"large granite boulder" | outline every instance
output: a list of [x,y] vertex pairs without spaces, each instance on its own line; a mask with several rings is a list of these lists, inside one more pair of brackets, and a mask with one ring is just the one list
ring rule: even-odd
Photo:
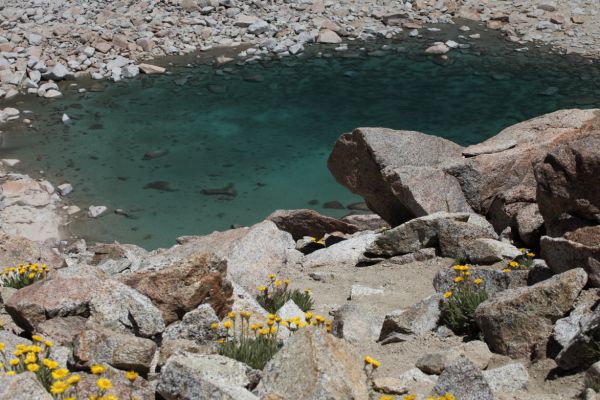
[[108,329],[102,328],[84,330],[77,337],[74,344],[73,353],[75,363],[78,368],[88,368],[95,364],[107,364],[122,370],[134,370],[144,374],[149,371],[157,346],[152,340],[141,338],[131,335],[118,333]]
[[233,288],[225,278],[227,264],[224,260],[205,254],[192,256],[160,270],[140,272],[123,276],[121,281],[147,296],[161,311],[166,324],[179,320],[188,312],[205,303],[210,304],[219,316],[223,317],[231,309]]
[[567,214],[600,223],[600,186],[598,182],[600,175],[600,124],[590,126],[592,134],[559,146],[548,153],[543,160],[535,166],[535,175],[537,182],[537,200],[540,211],[547,225],[551,226],[557,222],[563,214]]
[[538,117],[506,128],[497,135],[479,144],[467,147],[462,154],[467,158],[462,162],[450,167],[445,171],[456,177],[469,204],[478,213],[489,216],[497,231],[501,231],[508,226],[515,226],[515,219],[521,209],[535,203],[537,183],[534,176],[533,165],[543,160],[549,152],[563,144],[575,141],[581,137],[589,135],[589,131],[594,128],[598,110],[585,110],[573,109],[559,111]]
[[157,393],[166,400],[185,400],[208,399],[212,398],[223,400],[259,400],[256,396],[246,389],[251,383],[249,375],[252,371],[250,367],[233,359],[218,355],[206,355],[185,353],[172,355],[163,368],[157,388]]
[[368,398],[368,388],[362,360],[353,347],[344,341],[326,333],[324,329],[315,327],[301,330],[295,333],[292,337],[264,368],[263,377],[257,389],[260,395],[274,394],[290,400],[318,400],[322,399],[339,400],[359,400]]
[[80,316],[87,318],[88,322],[120,332],[131,333],[141,337],[154,337],[163,332],[165,325],[160,312],[146,296],[117,281],[109,279],[101,279],[95,275],[63,276],[59,275],[51,279],[40,281],[17,291],[5,305],[7,311],[18,325],[28,332],[38,331],[38,327],[46,321],[57,317]]
[[442,294],[434,294],[407,308],[394,311],[386,315],[382,325],[379,337],[379,341],[386,341],[394,336],[396,337],[404,335],[419,335],[435,329],[438,325],[438,321],[441,314],[440,305],[442,298]]
[[381,128],[359,128],[350,133],[344,134],[337,141],[328,159],[328,167],[338,182],[347,187],[353,192],[364,197],[369,207],[394,227],[413,218],[440,211],[454,212],[471,211],[457,181],[442,170],[446,167],[461,160],[462,147],[448,140],[418,132],[408,131],[398,131]]
[[30,240],[23,237],[0,233],[0,265],[4,266],[15,266],[22,263],[46,263],[49,268],[56,269],[60,268],[64,266],[64,260],[54,252],[47,246],[39,242]]
[[313,210],[303,209],[296,210],[278,210],[269,215],[266,219],[275,223],[279,229],[290,233],[295,241],[307,236],[321,239],[326,233],[339,232],[350,234],[354,233],[359,229],[354,225],[350,224],[341,220],[323,215]]
[[572,232],[568,232],[562,237],[555,237],[543,236],[540,242],[541,253],[547,264],[555,273],[560,273],[573,268],[582,268],[588,273],[591,286],[600,287],[600,226],[580,228]]
[[480,304],[475,313],[475,319],[492,351],[515,358],[530,356],[535,353],[538,357],[545,355],[546,347],[548,340],[552,333],[554,322],[563,317],[571,310],[576,299],[587,282],[587,275],[583,269],[574,269],[558,275],[534,285],[500,292],[490,299]]

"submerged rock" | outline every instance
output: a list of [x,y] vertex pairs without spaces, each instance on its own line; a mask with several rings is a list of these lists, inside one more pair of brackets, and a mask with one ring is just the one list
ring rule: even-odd
[[339,232],[352,234],[359,229],[351,224],[334,218],[322,215],[315,211],[306,209],[298,210],[278,210],[269,215],[266,219],[274,222],[278,228],[291,234],[295,241],[307,236],[314,237],[318,239],[322,238],[326,233]]
[[177,190],[178,189],[173,189],[170,187],[170,183],[166,181],[154,181],[144,185],[143,189],[151,189],[160,191],[165,192],[176,192]]

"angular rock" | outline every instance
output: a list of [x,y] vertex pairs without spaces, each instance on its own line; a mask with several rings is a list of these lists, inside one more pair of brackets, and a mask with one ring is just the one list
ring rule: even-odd
[[463,211],[471,211],[457,181],[442,170],[446,167],[461,161],[462,147],[452,142],[442,138],[411,131],[397,131],[380,128],[358,128],[351,133],[345,134],[338,139],[328,160],[328,167],[338,182],[347,187],[353,192],[364,197],[369,207],[394,227],[413,218],[440,211],[456,212]]
[[46,264],[50,268],[59,269],[64,266],[64,259],[51,250],[51,248],[39,242],[30,240],[23,237],[0,233],[0,264],[3,266],[17,266],[18,264],[26,262]]
[[80,368],[88,368],[95,364],[107,364],[122,370],[133,370],[145,374],[150,370],[151,365],[157,346],[152,340],[140,338],[132,335],[117,333],[107,329],[100,329],[91,329],[81,332],[77,337],[74,343],[73,353],[75,364]]
[[232,359],[218,355],[201,355],[185,353],[172,356],[167,362],[163,368],[157,388],[157,393],[166,400],[190,400],[216,398],[224,400],[257,400],[259,399],[245,388],[251,384],[248,374],[252,371],[247,365]]
[[[536,165],[535,170],[537,185],[537,199],[540,211],[547,223],[551,225],[565,213],[600,223],[600,190],[597,184],[597,179],[600,174],[600,129],[594,125],[594,133],[561,145],[549,152],[543,160]],[[596,111],[596,118],[600,118],[600,111]]]
[[529,204],[521,208],[520,208],[516,214],[515,221],[516,226],[519,237],[527,248],[535,248],[539,246],[539,242],[544,229],[544,220],[539,211],[538,204]]
[[439,375],[450,365],[456,361],[460,357],[464,357],[474,364],[476,368],[482,370],[486,368],[493,356],[493,354],[485,343],[481,341],[475,340],[447,350],[434,353],[428,353],[419,358],[416,363],[416,367],[425,373]]
[[230,284],[224,277],[227,270],[227,261],[204,254],[200,254],[177,262],[169,267],[156,271],[139,272],[121,277],[121,281],[147,296],[160,310],[166,323],[170,323],[180,319],[188,312],[205,303],[210,304],[219,316],[224,316],[230,309],[232,302],[231,296],[233,290]]
[[[583,136],[587,136],[596,118],[597,110],[582,110],[574,109],[554,112],[517,124],[505,129],[497,135],[476,146],[499,147],[497,152],[480,154],[465,159],[445,170],[456,178],[470,206],[480,214],[487,215],[495,201],[496,214],[503,213],[503,217],[496,215],[494,225],[497,231],[501,231],[508,226],[515,226],[514,219],[520,209],[535,202],[536,183],[533,171],[533,165],[543,160],[547,153],[563,143],[572,142]],[[512,191],[510,196],[499,196]],[[464,150],[467,154],[471,151],[470,147]],[[506,149],[505,143],[511,143],[510,147]]]
[[211,323],[218,323],[219,321],[212,307],[207,304],[202,304],[195,309],[186,313],[180,321],[173,323],[166,328],[163,334],[163,339],[169,339],[171,340],[182,339],[194,341],[195,343],[202,344],[213,342],[218,339],[218,335],[216,331],[210,328]]
[[329,29],[322,29],[319,33],[317,40],[318,43],[329,44],[338,44],[342,42],[342,40],[337,33]]
[[366,256],[379,256],[388,257],[411,253],[421,249],[431,247],[438,248],[443,256],[454,257],[465,257],[465,246],[472,240],[483,238],[497,239],[497,235],[490,224],[483,218],[475,214],[438,212],[426,216],[413,219],[397,227],[385,231],[378,236],[376,240],[365,252]]
[[526,390],[529,382],[529,376],[526,368],[520,363],[512,363],[496,368],[484,371],[482,373],[489,386],[494,393],[504,393],[521,390]]
[[92,275],[82,275],[67,277],[57,276],[51,279],[37,282],[18,291],[5,305],[7,311],[16,323],[28,332],[37,331],[40,324],[55,317],[81,316],[86,317],[95,324],[122,332],[130,332],[143,337],[152,337],[164,331],[164,323],[159,310],[154,307],[148,298],[117,281],[108,279],[104,280]]
[[440,314],[440,303],[442,299],[442,294],[436,294],[428,297],[408,308],[392,312],[386,316],[382,325],[379,337],[379,341],[384,341],[387,337],[397,333],[408,335],[418,335],[433,330],[437,327]]
[[522,255],[518,248],[508,243],[502,242],[497,240],[485,238],[480,238],[470,241],[464,248],[467,257],[472,263],[479,264],[490,264],[501,261],[511,260]]
[[342,306],[333,312],[334,319],[332,325],[332,333],[338,337],[342,338],[354,345],[360,346],[366,341],[373,342],[377,341],[379,337],[384,318],[370,302],[352,302]]
[[592,318],[594,310],[600,300],[600,293],[599,289],[589,289],[581,292],[580,296],[578,297],[574,308],[567,317],[557,320],[554,326],[553,335],[554,340],[564,348],[568,345],[570,341],[576,337],[580,332],[580,327],[585,324],[588,319]]
[[466,400],[494,400],[495,398],[489,385],[481,371],[465,358],[460,357],[443,371],[434,387],[434,391],[439,395],[443,395],[446,393],[452,393],[457,399]]
[[322,266],[345,265],[350,265],[355,266],[359,262],[367,248],[373,244],[378,235],[371,233],[363,233],[339,242],[325,248],[319,249],[307,255],[301,260],[301,264],[307,268],[313,268]]
[[50,339],[57,344],[72,347],[74,341],[79,333],[85,330],[87,320],[85,318],[78,316],[70,316],[68,317],[56,317],[43,322],[37,325],[37,333],[46,338]]
[[344,341],[336,338],[325,332],[323,328],[310,327],[296,332],[292,337],[264,368],[263,377],[257,389],[260,396],[269,393],[277,394],[286,398],[295,399],[317,400],[324,399],[338,400],[347,399],[368,399],[368,389],[362,360],[354,348]]
[[145,74],[149,75],[162,74],[166,72],[166,68],[154,65],[143,63],[139,65],[139,67],[140,71]]
[[594,287],[600,287],[600,226],[584,227],[568,233],[563,237],[559,237],[555,238],[547,236],[543,236],[540,242],[541,254],[544,259],[552,271],[556,273],[560,273],[573,268],[582,268],[588,273],[590,282]]
[[303,209],[298,210],[278,210],[271,214],[266,219],[275,223],[279,229],[290,233],[295,241],[307,236],[314,237],[318,239],[322,238],[326,233],[338,232],[350,234],[355,233],[359,228],[346,222],[330,217],[322,215],[313,210]]
[[560,318],[564,317],[571,309],[575,300],[587,282],[587,275],[583,269],[575,269],[558,275],[532,286],[508,290],[498,293],[493,297],[479,305],[475,314],[475,319],[492,351],[512,357],[530,356],[536,351],[538,356],[545,355],[546,345],[551,334],[554,323]]
[[52,400],[53,398],[47,390],[42,385],[34,373],[29,372],[25,372],[14,376],[7,376],[4,374],[0,375],[0,400]]

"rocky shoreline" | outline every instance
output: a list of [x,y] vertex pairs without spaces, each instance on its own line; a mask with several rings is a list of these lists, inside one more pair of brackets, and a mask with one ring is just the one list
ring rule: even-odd
[[[574,52],[596,58],[600,53],[600,37],[597,31],[599,16],[593,5],[576,2],[557,2],[538,0],[513,3],[497,2],[484,5],[473,1],[433,1],[366,3],[356,0],[339,3],[319,0],[245,3],[228,0],[137,1],[129,4],[100,1],[82,4],[77,1],[51,1],[41,5],[35,1],[6,0],[0,10],[2,30],[0,37],[0,97],[11,98],[21,91],[47,98],[61,97],[55,82],[80,77],[117,80],[135,77],[140,73],[163,73],[164,69],[146,62],[156,58],[208,50],[217,47],[247,45],[238,55],[248,63],[267,57],[299,56],[310,43],[332,44],[343,48],[348,41],[395,37],[407,32],[409,38],[428,33],[425,24],[456,23],[466,20],[485,24],[486,28],[503,31],[509,40],[524,45],[523,49],[537,43],[549,44],[562,52]],[[433,43],[425,52],[440,55],[453,49],[453,43]],[[218,57],[216,63],[230,62],[230,57]],[[2,113],[2,120],[11,117]]]

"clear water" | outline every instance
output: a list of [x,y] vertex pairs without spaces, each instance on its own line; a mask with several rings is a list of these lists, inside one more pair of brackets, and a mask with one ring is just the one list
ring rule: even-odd
[[[350,211],[324,208],[326,202],[337,201],[345,206],[362,200],[334,182],[326,166],[327,157],[338,135],[363,125],[425,131],[466,145],[485,140],[505,127],[540,114],[568,107],[600,107],[600,73],[598,65],[564,56],[514,52],[515,47],[489,33],[469,49],[451,52],[449,61],[441,64],[422,54],[426,41],[389,42],[391,50],[369,55],[368,51],[380,48],[383,43],[363,45],[342,54],[323,48],[326,58],[308,54],[302,58],[240,66],[233,64],[218,68],[198,63],[188,67],[189,59],[174,60],[170,75],[150,76],[116,84],[88,83],[88,93],[78,95],[76,87],[66,87],[63,100],[42,102],[27,100],[18,108],[32,110],[33,130],[14,123],[3,142],[2,158],[21,158],[20,169],[34,175],[42,173],[54,183],[71,182],[75,189],[69,199],[84,209],[91,204],[127,210],[132,218],[111,213],[95,221],[82,216],[71,225],[72,231],[91,240],[131,242],[149,248],[171,245],[176,237],[226,229],[232,224],[252,225],[278,208],[310,208],[339,217]],[[202,190],[229,187],[235,191],[235,195],[206,195]],[[144,153],[151,151],[166,152],[160,157],[144,160]],[[60,122],[63,111],[73,119],[66,125]]]

